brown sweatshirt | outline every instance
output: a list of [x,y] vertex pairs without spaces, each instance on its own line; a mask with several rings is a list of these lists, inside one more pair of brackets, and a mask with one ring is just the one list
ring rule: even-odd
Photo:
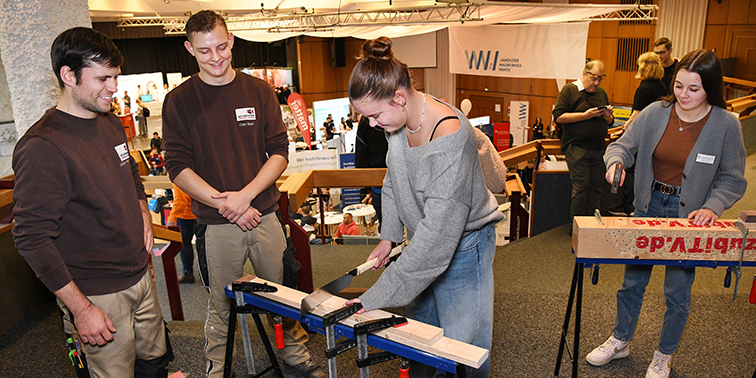
[[[166,151],[166,163],[167,171],[172,180],[186,168],[190,168],[211,186],[220,192],[240,190],[252,181],[270,156],[279,154],[288,160],[288,140],[278,101],[270,85],[261,80],[238,71],[232,83],[220,86],[214,86],[204,83],[197,74],[167,94],[163,108],[163,145]],[[201,224],[223,224],[229,222],[215,209],[192,199],[192,212]],[[266,214],[276,210],[280,193],[274,184],[251,201],[251,206]]]
[[55,292],[73,280],[85,296],[113,293],[128,288],[138,282],[146,271],[148,255],[144,245],[144,228],[139,201],[146,198],[137,165],[129,155],[123,126],[112,113],[98,114],[94,119],[81,119],[51,107],[26,133],[16,145],[12,163],[15,174],[15,185],[13,194],[15,223],[13,233],[16,247],[48,289]]

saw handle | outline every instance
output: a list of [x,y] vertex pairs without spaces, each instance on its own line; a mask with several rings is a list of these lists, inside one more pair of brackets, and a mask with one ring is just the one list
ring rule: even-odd
[[732,270],[729,266],[726,270],[726,273],[724,281],[724,287],[726,288],[730,288],[731,284],[731,280]]
[[[353,276],[359,275],[367,271],[375,265],[377,258],[374,258],[367,261],[361,265],[355,268]],[[403,246],[401,245],[392,249],[390,253],[386,258],[391,258],[399,254],[403,250]]]
[[611,193],[615,194],[618,193],[618,188],[619,190],[622,174],[624,170],[624,165],[621,163],[615,163],[615,169],[611,187]]

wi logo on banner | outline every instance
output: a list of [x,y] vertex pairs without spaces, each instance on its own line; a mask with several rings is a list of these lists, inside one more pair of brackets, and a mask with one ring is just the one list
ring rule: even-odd
[[483,71],[487,70],[496,71],[496,64],[498,61],[499,51],[495,51],[492,62],[490,59],[492,54],[491,50],[486,51],[480,50],[477,55],[475,51],[465,50],[465,55],[468,62],[468,69],[472,69],[481,70],[481,63],[484,63],[482,69]]

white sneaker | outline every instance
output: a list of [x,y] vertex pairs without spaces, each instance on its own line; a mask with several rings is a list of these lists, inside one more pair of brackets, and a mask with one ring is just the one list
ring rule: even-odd
[[652,361],[647,370],[646,378],[668,378],[670,374],[671,366],[672,355],[661,354],[658,350],[654,352],[654,357]]
[[602,366],[615,359],[624,358],[629,355],[629,342],[624,342],[617,339],[612,335],[607,341],[589,353],[586,357],[588,363],[594,366]]

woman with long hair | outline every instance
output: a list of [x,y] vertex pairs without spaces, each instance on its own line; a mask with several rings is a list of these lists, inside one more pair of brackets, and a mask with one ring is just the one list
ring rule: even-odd
[[[676,70],[672,94],[645,108],[622,137],[608,147],[604,159],[607,169],[606,178],[610,183],[620,162],[627,166],[636,163],[635,198],[635,217],[655,217],[686,218],[695,226],[713,225],[724,210],[730,207],[744,195],[747,184],[744,174],[746,156],[740,123],[736,117],[725,110],[721,64],[714,54],[706,50],[698,50],[687,54],[679,63]],[[666,265],[664,288],[667,308],[664,316],[659,342],[646,376],[652,378],[669,377],[672,357],[680,341],[690,312],[691,300],[691,289],[695,276],[695,268]],[[592,351],[586,358],[589,363],[596,366],[603,365],[614,359],[626,357],[639,317],[646,286],[654,265],[626,265],[623,283],[617,294],[617,312],[613,334],[605,343]]]
[[[354,69],[349,80],[348,94],[354,109],[368,118],[370,126],[384,131],[388,140],[387,170],[382,189],[382,215],[381,241],[368,258],[377,258],[376,268],[385,265],[393,243],[402,243],[405,228],[409,242],[398,260],[389,266],[374,285],[359,298],[347,303],[361,302],[366,310],[404,306],[403,313],[407,317],[443,328],[445,336],[491,350],[493,322],[493,274],[492,265],[495,252],[494,224],[504,217],[497,209],[497,202],[485,185],[477,150],[476,138],[472,126],[461,111],[427,94],[419,92],[412,87],[408,67],[393,56],[391,39],[384,37],[364,42],[362,49],[363,56]],[[433,376],[436,370],[414,362],[410,367],[411,377]],[[490,358],[478,369],[468,369],[467,377],[489,377]]]
[[533,134],[532,139],[533,140],[543,139],[543,129],[544,127],[542,122],[541,117],[537,117],[532,129]]

